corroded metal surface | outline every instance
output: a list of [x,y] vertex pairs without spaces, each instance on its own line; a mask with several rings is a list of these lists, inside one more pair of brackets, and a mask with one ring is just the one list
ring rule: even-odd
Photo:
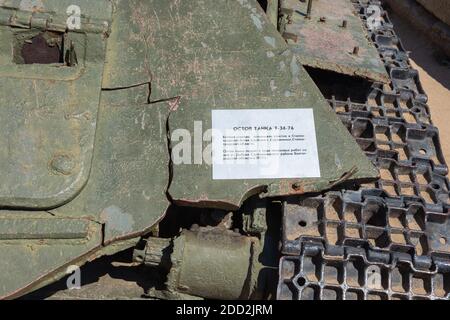
[[292,49],[298,56],[300,62],[304,65],[337,72],[349,75],[367,78],[375,81],[388,82],[389,78],[374,46],[368,41],[368,37],[359,18],[354,12],[353,4],[348,0],[313,0],[311,16],[307,18],[307,9],[308,1],[288,0],[282,0],[280,4],[282,17],[280,25],[281,32]]
[[337,256],[328,254],[321,245],[306,244],[300,256],[282,257],[280,265],[280,272],[278,293],[277,298],[281,300],[447,300],[449,295],[448,282],[450,275],[447,263],[440,261],[436,263],[433,270],[421,270],[416,268],[411,261],[403,257],[390,259],[389,255],[385,256],[386,260],[384,261],[374,253],[360,248],[348,250]]
[[[291,198],[286,200],[283,207],[283,252],[286,256],[280,262],[278,299],[355,300],[446,300],[450,299],[449,274],[450,249],[449,234],[449,192],[448,169],[440,147],[438,130],[433,125],[427,100],[415,71],[411,67],[408,56],[395,32],[387,13],[383,10],[381,27],[371,33],[392,79],[392,87],[376,84],[366,97],[367,103],[356,103],[351,98],[340,102],[333,93],[330,103],[368,156],[380,169],[381,179],[374,183],[361,185],[359,190],[344,190],[326,193],[320,196],[300,199]],[[368,19],[368,5],[380,5],[376,0],[370,2],[364,1],[355,1],[363,19]]]
[[245,229],[252,234],[240,234],[239,229],[231,230],[232,224],[227,222],[239,218],[233,213],[222,215],[223,219],[217,226],[201,227],[197,225],[193,225],[190,230],[183,230],[180,236],[174,239],[148,238],[145,250],[135,250],[135,261],[151,267],[158,267],[164,275],[165,286],[156,286],[148,291],[148,297],[180,298],[235,299],[257,299],[266,296],[270,291],[268,283],[271,272],[270,268],[276,265],[278,261],[277,247],[267,244],[274,231],[268,231],[266,203],[260,201],[254,202],[250,201],[244,211],[248,213],[247,218],[256,218]]

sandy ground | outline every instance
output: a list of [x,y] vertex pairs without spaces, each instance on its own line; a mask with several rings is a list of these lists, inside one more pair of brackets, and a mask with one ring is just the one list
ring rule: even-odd
[[440,138],[443,151],[447,164],[450,164],[450,66],[445,64],[445,59],[430,43],[424,35],[418,33],[407,21],[402,19],[394,14],[390,13],[391,18],[397,33],[403,43],[406,50],[410,51],[411,62],[414,68],[418,70],[423,87],[429,98],[429,106],[431,111],[431,115],[434,125],[438,127],[440,132]]

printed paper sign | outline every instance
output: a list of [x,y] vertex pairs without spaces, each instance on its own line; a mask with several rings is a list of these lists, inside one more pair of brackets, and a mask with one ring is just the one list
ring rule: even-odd
[[251,179],[316,178],[320,177],[320,168],[313,110],[309,109],[246,109],[244,110],[212,110],[212,118],[213,140],[212,139],[213,180]]

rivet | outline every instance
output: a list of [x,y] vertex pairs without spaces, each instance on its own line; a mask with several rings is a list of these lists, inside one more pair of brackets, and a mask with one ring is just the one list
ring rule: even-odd
[[50,167],[52,171],[58,174],[66,175],[70,175],[73,171],[75,167],[75,164],[71,156],[67,155],[55,155],[50,162]]

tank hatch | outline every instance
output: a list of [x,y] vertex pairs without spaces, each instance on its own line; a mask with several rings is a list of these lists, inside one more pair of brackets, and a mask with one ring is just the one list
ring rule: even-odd
[[0,170],[2,174],[2,183],[0,187],[0,207],[42,209],[56,207],[69,201],[79,193],[88,180],[91,165],[101,87],[107,35],[112,13],[112,4],[107,0],[89,1],[85,0],[63,1],[58,0],[40,1],[0,1],[0,104],[0,123],[3,133],[0,137]]

